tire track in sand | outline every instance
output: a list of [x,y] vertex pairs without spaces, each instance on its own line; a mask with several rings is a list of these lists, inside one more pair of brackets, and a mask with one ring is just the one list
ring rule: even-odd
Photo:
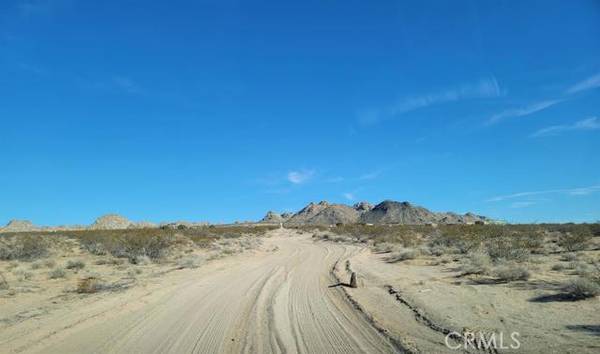
[[74,327],[53,340],[43,341],[25,351],[51,353],[183,353],[393,353],[395,348],[350,305],[339,288],[328,288],[334,281],[329,272],[335,262],[351,252],[345,246],[312,242],[308,236],[300,236],[287,229],[275,230],[264,242],[269,246],[277,246],[279,251],[247,256],[238,256],[226,261],[225,268],[210,264],[190,272],[190,278],[176,285],[165,294],[147,299],[148,303],[138,309],[88,324],[83,328]]

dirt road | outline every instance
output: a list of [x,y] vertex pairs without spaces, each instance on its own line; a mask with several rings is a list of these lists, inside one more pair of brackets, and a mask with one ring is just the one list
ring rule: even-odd
[[89,304],[89,308],[66,312],[57,318],[14,334],[15,341],[0,335],[0,343],[11,351],[55,353],[385,353],[396,351],[387,339],[377,332],[361,314],[348,303],[339,287],[328,287],[335,282],[330,274],[333,263],[356,250],[350,246],[322,243],[315,244],[306,236],[299,236],[288,230],[280,229],[265,240],[265,248],[273,250],[251,255],[242,255],[212,262],[198,269],[185,270],[153,290],[149,289],[138,297],[130,290],[126,300],[104,299]]

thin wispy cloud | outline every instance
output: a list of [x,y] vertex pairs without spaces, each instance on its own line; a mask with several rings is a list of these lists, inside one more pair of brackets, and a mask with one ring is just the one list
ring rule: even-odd
[[600,87],[600,73],[597,74],[577,83],[566,90],[567,95],[568,94],[572,94]]
[[600,192],[600,185],[593,185],[595,186],[582,187],[578,188],[562,189],[557,189],[537,191],[533,191],[523,192],[493,197],[486,200],[488,202],[495,202],[507,200],[518,199],[518,198],[535,196],[553,194],[562,194],[574,196],[588,195],[593,193]]
[[532,201],[522,201],[518,202],[514,202],[511,204],[511,208],[524,208],[537,204],[536,202]]
[[373,171],[375,172],[366,173],[358,177],[360,178],[357,179],[362,180],[371,180],[375,179],[379,177],[381,173],[380,171]]
[[563,101],[563,99],[557,99],[553,100],[547,100],[538,102],[522,107],[514,109],[509,109],[498,113],[491,116],[487,121],[488,125],[497,123],[501,121],[506,119],[527,116],[539,112],[555,105]]
[[347,192],[348,193],[343,193],[343,197],[348,200],[351,201],[355,200],[355,195],[353,193]]
[[298,185],[299,184],[303,184],[307,182],[313,178],[315,174],[315,170],[302,170],[300,171],[292,171],[288,172],[287,177],[287,179],[290,183]]
[[134,80],[128,77],[120,76],[116,76],[112,78],[112,83],[118,88],[128,93],[132,94],[136,94],[141,92],[142,91],[140,85],[135,82]]
[[392,104],[384,109],[377,109],[365,110],[358,114],[358,122],[363,125],[369,125],[377,123],[383,120],[388,119],[416,110],[439,104],[454,102],[466,99],[486,98],[501,97],[503,93],[495,77],[484,78],[474,83],[465,84],[439,92],[421,95],[405,97]]
[[340,176],[335,176],[337,177],[331,177],[324,180],[327,183],[340,183],[345,181],[345,178]]
[[571,131],[579,131],[600,130],[600,120],[596,117],[589,118],[578,121],[573,124],[569,125],[556,125],[543,128],[533,133],[530,137],[543,137],[560,135],[560,134]]

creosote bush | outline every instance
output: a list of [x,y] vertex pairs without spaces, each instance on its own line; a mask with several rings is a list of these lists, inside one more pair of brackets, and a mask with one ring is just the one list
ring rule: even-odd
[[8,290],[10,287],[8,282],[5,277],[3,273],[0,272],[0,290]]
[[66,265],[66,268],[69,269],[80,270],[84,268],[86,263],[80,260],[69,260]]
[[576,279],[569,282],[564,288],[566,294],[574,299],[579,300],[583,299],[590,298],[600,295],[600,283],[599,283],[593,279],[584,277],[581,277]]
[[11,234],[4,236],[0,236],[0,260],[14,260],[29,261],[48,256],[49,251],[48,248],[48,242],[44,238],[37,235],[23,234]]
[[95,293],[102,290],[103,286],[103,284],[101,280],[95,277],[87,277],[79,280],[77,286],[76,292],[84,294],[90,294]]
[[391,253],[385,260],[389,263],[394,263],[412,259],[414,259],[417,257],[417,253],[415,250],[411,249],[404,249],[399,251]]
[[463,275],[472,275],[470,274],[479,275],[486,274],[489,272],[492,262],[490,257],[487,253],[481,252],[474,252],[469,254],[467,261],[462,266]]
[[58,267],[51,270],[48,275],[50,279],[58,279],[65,278],[66,276],[66,272],[63,268],[59,267]]
[[530,273],[527,268],[521,265],[512,263],[514,264],[508,264],[499,266],[493,270],[493,274],[498,280],[503,281],[507,281],[528,280],[530,276]]

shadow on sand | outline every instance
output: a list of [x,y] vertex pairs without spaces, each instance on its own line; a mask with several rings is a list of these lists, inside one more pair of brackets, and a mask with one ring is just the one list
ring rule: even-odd
[[585,332],[589,332],[588,334],[596,336],[600,336],[600,325],[567,325],[566,328],[570,330],[577,331]]

